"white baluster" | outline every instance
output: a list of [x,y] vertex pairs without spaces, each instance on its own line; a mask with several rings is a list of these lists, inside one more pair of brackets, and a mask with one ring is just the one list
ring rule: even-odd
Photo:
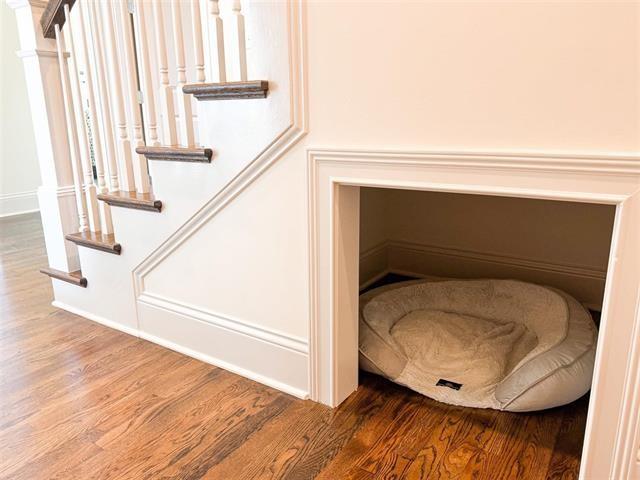
[[138,31],[140,40],[142,61],[142,76],[144,87],[144,97],[143,104],[146,108],[146,113],[145,117],[148,128],[148,144],[156,146],[160,144],[158,139],[157,122],[155,100],[155,94],[153,86],[150,62],[150,54],[151,46],[148,37],[145,9],[145,0],[139,0],[137,3],[137,9],[139,25]]
[[69,153],[71,162],[76,202],[78,213],[79,231],[84,232],[89,230],[86,208],[86,202],[82,190],[82,167],[80,161],[80,154],[77,130],[71,94],[71,90],[68,66],[67,64],[64,40],[61,35],[59,25],[55,24],[55,31],[58,55],[58,59],[61,75],[61,80],[66,119],[69,148]]
[[[98,193],[107,193],[107,186],[105,181],[104,162],[100,128],[95,96],[92,66],[89,56],[89,44],[85,26],[87,4],[83,2],[79,2],[80,26],[81,37],[83,44],[83,57],[87,81],[87,96],[91,126],[91,132],[88,136],[88,141],[93,140],[93,151],[98,183]],[[99,205],[101,230],[103,234],[109,234],[113,233],[110,208],[105,202],[100,202]]]
[[112,9],[109,2],[100,2],[102,17],[106,24],[104,29],[106,44],[106,55],[109,62],[107,69],[110,83],[113,88],[112,93],[112,97],[115,108],[118,136],[118,156],[120,160],[120,176],[121,190],[126,191],[135,191],[135,183],[132,160],[132,149],[128,131],[127,120],[125,109],[125,103],[122,82],[121,64],[119,60],[119,52],[117,42],[117,38]]
[[232,15],[230,19],[230,28],[229,37],[230,41],[227,59],[227,73],[231,80],[247,81],[247,66],[246,51],[245,28],[244,17],[241,10],[241,4],[240,0],[233,0],[232,7]]
[[89,147],[88,138],[87,125],[85,119],[80,84],[79,73],[75,43],[73,38],[72,25],[70,17],[69,6],[65,4],[64,9],[66,21],[65,22],[65,36],[69,49],[73,68],[71,68],[73,82],[72,87],[73,103],[75,111],[75,116],[77,123],[83,125],[84,136],[78,132],[77,138],[80,151],[80,156],[83,175],[84,180],[83,184],[86,202],[89,227],[91,231],[100,231],[100,218],[98,210],[98,203],[96,195],[96,188],[93,179],[93,172]]
[[196,82],[205,82],[205,68],[204,63],[203,40],[200,6],[200,0],[191,0],[191,7],[192,29],[194,47],[195,57]]
[[93,49],[94,55],[97,65],[98,89],[100,93],[99,100],[101,105],[102,119],[102,124],[104,129],[105,143],[105,153],[110,177],[109,186],[109,191],[117,191],[120,189],[115,142],[115,137],[111,109],[111,94],[105,71],[106,67],[105,56],[104,52],[105,48],[103,33],[98,21],[96,9],[98,8],[98,4],[93,2],[88,2],[88,6],[93,40]]
[[[130,111],[132,120],[133,134],[133,138],[136,147],[144,146],[144,142],[142,126],[142,118],[139,104],[137,100],[138,96],[137,79],[137,71],[134,42],[131,26],[131,20],[126,1],[116,1],[113,6],[119,11],[121,24],[124,35],[124,47],[125,59],[124,74],[127,79],[127,86],[129,91],[130,105]],[[136,180],[136,188],[139,193],[148,193],[150,190],[150,184],[146,159],[144,156],[136,153],[133,158],[134,175]]]
[[226,82],[225,48],[224,43],[224,36],[223,21],[220,15],[219,4],[219,0],[209,0],[209,37],[210,59],[210,78],[213,79],[216,72],[217,74],[218,82]]
[[182,89],[186,82],[186,68],[184,44],[184,38],[182,26],[181,9],[181,2],[177,1],[171,2],[172,14],[172,19],[174,46],[176,57],[177,79],[176,91],[178,100],[178,109],[180,120],[180,136],[183,145],[189,147],[194,146],[195,142],[192,107],[192,100],[191,96],[183,93]]
[[173,91],[170,85],[165,30],[162,2],[158,1],[152,1],[156,39],[156,48],[157,52],[160,77],[161,104],[163,125],[164,143],[169,146],[177,146],[178,142]]

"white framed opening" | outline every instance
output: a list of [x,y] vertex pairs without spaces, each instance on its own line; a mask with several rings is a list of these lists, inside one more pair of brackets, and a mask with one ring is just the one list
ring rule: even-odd
[[359,188],[363,186],[455,193],[491,195],[615,205],[616,211],[607,274],[594,375],[581,464],[581,478],[627,478],[632,467],[635,424],[631,409],[636,387],[634,383],[639,333],[638,305],[640,285],[640,163],[636,157],[611,156],[521,155],[461,153],[364,152],[345,151],[309,151],[310,204],[311,311],[310,320],[310,394],[312,399],[333,406],[337,405],[358,387],[358,310]]

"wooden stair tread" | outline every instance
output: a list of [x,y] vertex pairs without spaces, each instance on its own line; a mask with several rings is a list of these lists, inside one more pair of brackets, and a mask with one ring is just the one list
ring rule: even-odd
[[268,81],[264,80],[258,80],[256,81],[226,82],[222,83],[202,83],[188,84],[183,87],[183,93],[194,95],[197,100],[219,100],[242,99],[266,98],[268,91]]
[[162,207],[162,203],[160,200],[156,200],[151,193],[142,193],[134,192],[116,191],[97,195],[98,199],[105,202],[109,205],[142,210],[160,212]]
[[118,255],[121,253],[121,245],[115,241],[115,236],[112,234],[105,235],[100,232],[78,232],[80,233],[66,234],[65,239],[78,245]]
[[188,162],[193,162],[210,163],[213,153],[212,149],[205,148],[170,147],[145,146],[143,147],[137,147],[136,152],[143,155],[149,160],[179,161]]
[[80,270],[72,272],[66,272],[48,267],[40,268],[40,272],[51,277],[83,288],[87,288],[87,279],[83,277]]

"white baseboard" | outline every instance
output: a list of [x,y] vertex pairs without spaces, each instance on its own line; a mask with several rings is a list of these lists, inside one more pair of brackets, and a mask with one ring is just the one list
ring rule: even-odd
[[136,337],[140,337],[138,330],[134,328],[128,327],[100,316],[91,313],[84,310],[73,307],[57,300],[52,301],[53,306],[69,312],[108,327]]
[[385,269],[381,271],[373,276],[369,278],[365,278],[359,285],[359,291],[362,291],[383,278],[392,273],[397,273],[385,268]]
[[383,242],[361,253],[359,263],[359,289],[363,290],[389,273],[388,256],[388,242]]
[[293,350],[285,340],[284,346],[264,341],[235,330],[220,327],[143,302],[138,302],[138,311],[140,318],[140,329],[127,327],[107,319],[58,301],[53,301],[51,305],[100,324],[157,344],[161,346],[210,364],[292,395],[302,399],[308,399],[308,354]]
[[[418,277],[491,278],[514,278],[559,288],[569,293],[592,310],[601,310],[606,276],[606,271],[585,266],[547,262],[536,259],[507,256],[491,253],[396,241],[387,241],[364,253],[360,258],[361,272],[367,274],[361,276],[361,287],[369,285],[387,273],[395,273]],[[381,264],[378,258],[387,258],[387,264]]]
[[180,305],[165,299],[160,299],[145,293],[137,299],[140,337],[179,352],[206,362],[302,399],[308,398],[308,342],[299,339],[253,327]]
[[37,190],[6,194],[0,194],[0,218],[34,212],[39,210]]

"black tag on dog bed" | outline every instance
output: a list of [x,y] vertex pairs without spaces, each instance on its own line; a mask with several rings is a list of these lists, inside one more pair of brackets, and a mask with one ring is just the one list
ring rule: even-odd
[[460,390],[463,385],[455,382],[444,379],[439,379],[437,383],[436,382],[436,386],[442,386],[450,388],[456,390]]

